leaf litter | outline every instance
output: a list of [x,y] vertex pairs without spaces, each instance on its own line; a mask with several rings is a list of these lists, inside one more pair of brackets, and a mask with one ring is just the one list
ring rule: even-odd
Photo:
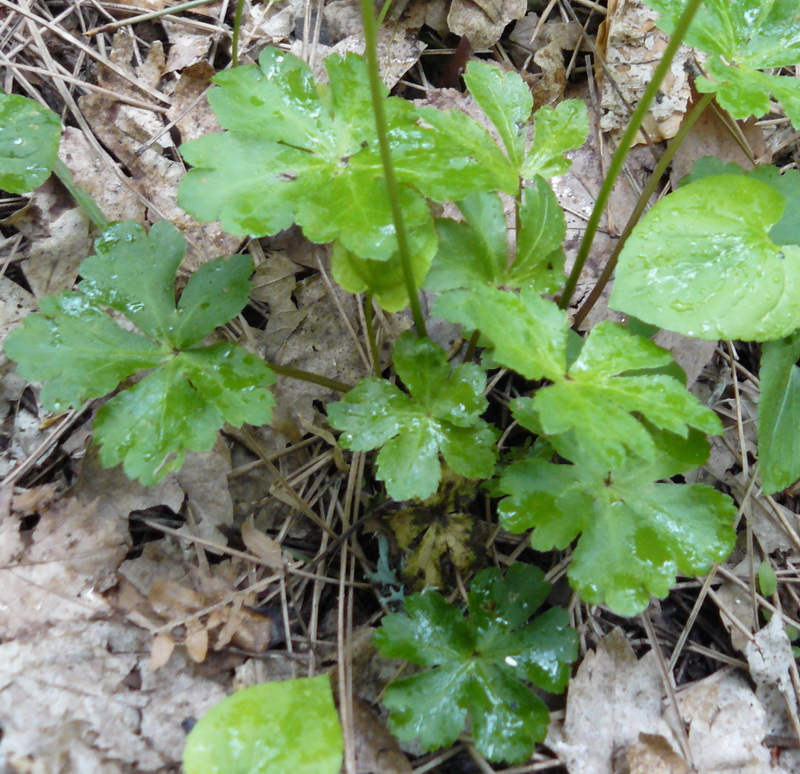
[[[149,489],[99,465],[81,413],[52,418],[42,407],[38,387],[25,386],[2,365],[5,492],[0,500],[0,573],[5,594],[0,614],[0,764],[15,772],[118,772],[167,770],[179,759],[185,736],[183,728],[237,686],[337,666],[343,686],[356,685],[350,713],[342,709],[346,744],[356,751],[357,771],[409,772],[408,752],[425,771],[498,771],[462,741],[438,757],[386,736],[386,719],[371,712],[389,676],[372,648],[361,663],[336,641],[370,637],[364,609],[378,611],[379,590],[346,585],[341,579],[375,570],[378,538],[348,534],[351,553],[337,554],[346,527],[373,510],[370,501],[358,499],[359,453],[349,470],[336,464],[319,412],[337,393],[281,378],[279,402],[289,410],[272,428],[226,434],[223,448],[189,458],[182,472]],[[554,558],[555,596],[569,611],[580,637],[580,665],[530,770],[581,772],[760,772],[798,771],[797,674],[790,638],[800,602],[795,591],[799,545],[795,495],[767,498],[753,482],[757,391],[746,346],[728,351],[676,339],[665,345],[681,360],[701,401],[718,409],[726,425],[696,483],[730,487],[741,507],[742,542],[706,585],[686,577],[666,600],[651,608],[660,647],[656,649],[635,618],[624,622],[606,609],[571,601]],[[59,155],[111,220],[172,221],[190,238],[183,273],[238,250],[244,240],[195,222],[176,206],[177,183],[184,172],[175,146],[219,129],[204,96],[216,67],[226,65],[230,17],[220,19],[220,5],[84,39],[79,33],[109,20],[84,3],[50,21],[56,8],[36,1],[30,20],[7,5],[9,71],[4,88],[40,97],[67,116]],[[539,106],[577,97],[589,103],[590,143],[569,154],[573,167],[553,185],[567,218],[566,262],[569,267],[608,158],[608,137],[596,129],[598,121],[625,115],[641,84],[640,69],[653,56],[655,31],[636,19],[636,3],[532,4],[461,3],[420,0],[395,4],[381,38],[389,83],[402,97],[452,101],[436,68],[449,49],[433,50],[419,30],[470,36],[474,50],[500,44],[502,67],[520,69]],[[351,384],[370,372],[363,342],[363,312],[325,277],[329,257],[294,232],[290,257],[277,253],[284,234],[251,248],[261,285],[245,315],[230,326],[261,354]],[[70,287],[93,233],[60,186],[49,183],[26,199],[27,209],[4,222],[2,335],[33,308],[39,296]],[[320,72],[324,53],[359,49],[356,2],[329,2],[318,25],[313,3],[246,4],[242,56],[254,62],[265,45],[284,44]],[[389,562],[434,583],[441,577],[462,576],[469,552],[502,560],[525,553],[514,534],[470,534],[458,510],[451,530],[415,534],[389,549]],[[635,186],[654,165],[645,147],[628,159],[628,177],[615,190],[586,282],[593,282],[635,200]],[[689,99],[678,71],[654,121],[662,137],[671,135]],[[786,159],[787,133],[778,126],[741,127],[760,161],[780,148]],[[601,46],[610,67],[587,87],[586,61],[602,18],[618,26]],[[742,163],[725,131],[701,124],[685,148],[707,141],[710,153]],[[754,570],[764,557],[777,569],[777,593],[760,596]],[[409,323],[386,314],[380,328],[388,349]],[[337,593],[360,612],[354,624],[338,611]],[[46,53],[29,30],[36,27],[53,42]],[[615,77],[628,64],[641,62],[631,72],[632,86]],[[132,3],[150,11],[167,4],[142,1]],[[500,383],[493,396],[514,397]],[[56,43],[46,24],[67,38]]]

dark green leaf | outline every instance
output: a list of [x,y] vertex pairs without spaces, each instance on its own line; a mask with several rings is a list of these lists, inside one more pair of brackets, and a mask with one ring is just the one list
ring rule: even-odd
[[0,190],[18,194],[29,192],[44,183],[50,175],[57,158],[61,129],[60,119],[56,114],[31,99],[16,95],[10,95],[0,92]]
[[795,332],[786,339],[765,343],[762,349],[760,376],[761,393],[759,401],[758,448],[759,468],[763,492],[767,494],[778,492],[792,485],[800,476],[800,369],[795,365],[800,356],[800,332]]
[[553,692],[564,690],[570,665],[577,655],[576,635],[568,627],[564,610],[552,610],[529,623],[550,589],[539,569],[518,563],[509,570],[504,581],[496,568],[485,570],[476,576],[469,594],[469,614],[466,619],[436,592],[412,595],[406,599],[405,614],[389,614],[375,635],[375,643],[385,655],[406,659],[431,669],[390,684],[384,701],[391,710],[390,725],[401,740],[419,737],[425,749],[434,749],[453,743],[461,732],[468,711],[477,748],[491,760],[521,761],[529,756],[536,741],[545,737],[549,715],[544,704],[522,681],[529,680]]
[[263,683],[236,692],[208,711],[193,728],[187,740],[183,756],[185,774],[337,774],[342,764],[343,750],[342,732],[333,700],[328,676],[321,675],[312,679],[307,678]]

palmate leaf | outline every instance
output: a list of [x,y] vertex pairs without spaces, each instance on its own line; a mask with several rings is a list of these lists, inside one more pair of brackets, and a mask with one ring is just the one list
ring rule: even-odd
[[770,230],[781,220],[785,207],[784,196],[772,185],[747,176],[715,175],[686,185],[658,202],[636,227],[621,253],[609,306],[661,327],[701,339],[739,339],[760,341],[782,338],[800,327],[800,307],[796,302],[800,288],[800,246],[775,244]]
[[605,604],[621,615],[634,615],[646,607],[651,594],[663,599],[679,573],[690,576],[705,572],[713,562],[723,561],[734,545],[735,535],[733,523],[737,508],[728,497],[707,486],[664,483],[657,482],[703,463],[709,447],[698,433],[684,440],[667,433],[654,433],[659,452],[652,461],[630,456],[624,465],[612,471],[584,457],[578,465],[556,465],[536,458],[512,464],[503,475],[498,488],[509,496],[498,505],[502,525],[515,533],[534,528],[530,543],[538,550],[564,549],[578,537],[567,576],[586,603]]
[[[258,66],[241,67],[218,74],[208,99],[226,132],[206,136],[181,147],[185,157],[194,167],[183,179],[178,197],[182,207],[202,220],[221,219],[227,232],[265,236],[299,223],[308,238],[316,242],[338,241],[361,259],[386,260],[398,250],[378,147],[365,61],[355,55],[329,57],[325,63],[330,80],[329,88],[315,83],[309,67],[294,56],[270,47],[262,52]],[[485,129],[461,112],[418,111],[406,99],[386,98],[388,137],[400,186],[400,197],[407,226],[413,230],[430,222],[431,217],[424,196],[439,201],[458,199],[478,190],[514,190],[517,180],[512,167]]]
[[[684,42],[711,54],[706,63],[709,77],[698,78],[696,84],[699,91],[716,94],[717,102],[736,119],[744,119],[751,115],[759,117],[769,112],[769,93],[778,99],[795,127],[800,129],[800,84],[795,78],[765,74],[758,70],[793,66],[800,58],[800,12],[795,0],[708,0],[699,7]],[[670,34],[689,0],[645,0],[652,8],[662,14],[658,25]]]
[[520,231],[517,235],[516,252],[510,266],[506,222],[501,199],[494,193],[477,194],[457,203],[465,219],[460,222],[448,219],[437,220],[439,247],[425,285],[430,289],[440,291],[474,287],[479,284],[532,290],[542,293],[556,292],[563,283],[564,255],[562,245],[566,232],[565,217],[549,184],[540,177],[532,185],[523,189],[519,218]]
[[0,91],[0,189],[15,194],[26,193],[43,184],[49,176],[56,162],[61,131],[61,122],[56,114],[33,100],[17,95],[9,95]]
[[479,285],[469,291],[454,291],[441,295],[434,309],[448,320],[479,330],[493,346],[492,359],[531,380],[547,379],[555,384],[540,388],[534,398],[518,398],[512,405],[516,421],[534,432],[552,437],[572,432],[582,454],[595,456],[611,468],[622,463],[630,451],[651,460],[656,450],[648,427],[639,419],[686,437],[690,427],[709,433],[721,432],[721,424],[715,414],[705,407],[676,379],[663,373],[646,373],[672,363],[669,352],[613,323],[600,323],[590,332],[574,362],[569,350],[567,315],[552,302],[532,292],[513,293]]
[[[185,251],[185,241],[175,227],[166,222],[155,224],[148,235],[140,224],[124,222],[113,225],[96,242],[97,254],[83,261],[80,271],[84,278],[77,290],[42,299],[40,313],[31,315],[6,339],[6,350],[25,378],[44,381],[41,399],[47,409],[62,411],[113,391],[123,380],[148,369],[156,369],[108,401],[98,412],[95,424],[95,441],[100,444],[100,459],[106,467],[122,463],[127,474],[149,486],[181,466],[186,451],[211,449],[222,425],[262,424],[269,421],[274,400],[265,387],[275,380],[265,363],[236,344],[222,343],[201,346],[198,341],[240,312],[247,300],[252,263],[248,256],[218,259],[194,272],[176,306],[175,275]],[[141,334],[123,329],[103,309],[119,311],[140,329]]]
[[723,430],[719,418],[673,377],[659,373],[636,374],[636,371],[661,368],[673,362],[670,353],[643,337],[634,335],[616,323],[602,322],[594,327],[585,341],[577,359],[570,367],[565,376],[552,385],[538,390],[534,398],[519,398],[512,403],[513,415],[522,425],[551,437],[572,431],[583,455],[595,457],[613,468],[623,464],[629,451],[652,460],[657,448],[648,427],[639,420],[640,415],[657,427],[686,437],[691,426],[713,435]]
[[569,677],[569,665],[577,655],[577,637],[568,627],[568,615],[557,607],[530,621],[550,590],[540,569],[519,562],[509,569],[504,579],[496,568],[481,571],[474,579],[469,593],[467,618],[435,592],[411,595],[405,602],[405,614],[387,615],[373,640],[384,655],[407,660],[430,669],[390,684],[385,694],[392,730],[402,740],[419,737],[424,749],[431,750],[452,744],[459,736],[469,713],[476,746],[489,760],[523,761],[532,751],[534,744],[545,737],[549,717],[545,704],[524,684],[529,681],[550,692],[562,692]]
[[771,494],[787,488],[800,478],[800,369],[796,364],[800,356],[800,332],[796,332],[785,339],[763,344],[759,376],[761,391],[759,402],[758,445],[759,472],[764,493]]
[[567,151],[579,148],[586,140],[589,130],[588,112],[585,104],[578,100],[563,100],[555,109],[545,105],[535,113],[533,141],[522,167],[521,174],[524,179],[533,180],[538,176],[549,178],[565,173],[571,165],[571,161],[564,156]]
[[429,497],[436,489],[441,477],[440,453],[453,470],[470,479],[488,478],[492,474],[496,458],[496,431],[479,417],[488,406],[483,394],[486,374],[476,365],[462,364],[451,372],[443,350],[428,339],[418,338],[408,331],[396,341],[393,357],[395,369],[411,394],[405,394],[386,380],[375,378],[365,379],[339,401],[328,406],[329,422],[335,429],[343,431],[339,441],[348,449],[366,451],[382,447],[377,457],[377,478],[385,482],[389,495],[395,500]]

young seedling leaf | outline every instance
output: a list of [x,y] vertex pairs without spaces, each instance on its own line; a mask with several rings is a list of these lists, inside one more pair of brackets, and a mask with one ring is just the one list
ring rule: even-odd
[[511,163],[518,171],[522,162],[526,142],[525,129],[533,108],[533,101],[530,89],[516,72],[503,73],[500,69],[484,62],[472,61],[467,66],[464,78],[465,83],[470,93],[495,127],[502,140]]
[[567,369],[566,354],[568,324],[566,314],[553,302],[535,292],[523,290],[519,294],[485,286],[476,286],[469,290],[455,290],[444,294],[437,299],[433,311],[451,322],[463,324],[468,330],[480,330],[494,345],[492,356],[496,362],[515,371],[527,379],[536,380],[545,378],[554,381],[562,378]]
[[547,179],[565,173],[571,165],[571,161],[564,156],[567,151],[579,148],[586,140],[589,130],[588,112],[585,104],[579,100],[564,100],[554,109],[545,105],[535,113],[533,142],[521,170],[522,177],[527,180],[533,180],[537,175]]
[[[686,437],[692,427],[711,434],[721,433],[721,421],[677,380],[665,374],[640,372],[665,366],[672,362],[670,353],[643,337],[632,334],[623,327],[612,322],[601,322],[594,327],[585,341],[578,358],[555,384],[538,390],[534,398],[519,398],[512,405],[515,418],[524,426],[551,436],[572,431],[583,456],[593,457],[613,468],[623,465],[630,451],[652,461],[656,453],[656,446],[648,427],[640,421],[640,417],[657,427]],[[535,413],[534,422],[530,422],[531,411]]]
[[[342,288],[351,293],[359,293],[371,291],[382,308],[389,312],[398,312],[407,307],[409,302],[400,255],[395,253],[386,261],[377,261],[359,257],[337,241],[333,246],[331,261],[332,276]],[[412,231],[409,235],[412,268],[416,286],[421,286],[425,279],[437,248],[437,234],[431,222],[419,229]]]
[[[214,77],[219,87],[208,94],[210,103],[226,132],[204,136],[181,147],[185,158],[193,166],[180,185],[179,203],[201,220],[221,219],[224,228],[233,234],[272,235],[296,221],[310,240],[317,242],[337,241],[359,257],[385,261],[398,250],[379,151],[365,61],[353,54],[329,57],[325,62],[330,80],[329,90],[315,83],[309,67],[298,58],[270,46],[261,53],[259,65],[234,68]],[[476,190],[513,189],[516,180],[510,164],[485,130],[462,113],[449,114],[438,111],[426,127],[419,123],[419,112],[404,99],[388,98],[385,103],[389,137],[400,187],[399,192],[406,224],[411,230],[431,221],[425,196],[441,201],[460,198]]]
[[343,739],[337,712],[334,705],[328,675],[262,683],[233,693],[206,713],[193,728],[187,739],[183,757],[185,774],[338,774],[343,756]]
[[764,493],[771,494],[787,488],[800,478],[800,369],[796,364],[800,356],[800,332],[796,331],[786,339],[765,343],[762,348],[760,375],[761,394],[759,402],[758,443],[759,472]]
[[549,716],[544,703],[524,684],[529,681],[550,692],[562,692],[569,675],[569,664],[577,657],[577,638],[569,626],[566,611],[555,608],[530,621],[550,590],[540,569],[520,563],[511,566],[504,579],[496,568],[484,570],[475,577],[469,593],[467,618],[435,592],[411,595],[405,602],[405,614],[389,614],[375,635],[375,643],[384,655],[432,668],[389,684],[384,701],[391,711],[390,724],[395,734],[403,740],[419,737],[424,749],[431,750],[451,744],[457,739],[469,714],[476,746],[489,760],[519,762],[529,757],[535,743],[545,737]]
[[495,193],[476,194],[458,203],[465,220],[460,222],[448,219],[436,221],[440,244],[425,286],[440,291],[474,287],[480,284],[550,293],[559,289],[563,283],[564,252],[561,246],[566,233],[566,224],[564,215],[549,184],[540,177],[532,185],[523,189],[519,215],[520,227],[514,259],[510,266],[506,222],[501,201]]
[[27,193],[47,181],[57,158],[62,123],[57,115],[33,100],[17,95],[10,95],[0,92],[0,189],[15,194]]
[[385,482],[388,494],[395,500],[429,497],[436,489],[441,477],[440,453],[453,470],[470,479],[488,478],[492,474],[496,458],[495,430],[479,417],[488,406],[483,394],[486,374],[474,364],[461,364],[451,372],[443,350],[428,339],[418,338],[408,331],[396,341],[393,358],[398,375],[409,390],[409,396],[387,381],[377,378],[365,379],[338,402],[328,406],[329,421],[334,428],[343,431],[340,441],[348,449],[365,451],[382,447],[377,457],[377,478]]
[[800,288],[800,246],[778,245],[770,238],[771,229],[781,218],[785,208],[784,198],[772,185],[744,176],[716,175],[686,185],[658,202],[636,227],[622,250],[609,305],[660,327],[704,339],[740,339],[761,341],[785,337],[800,326],[800,307],[796,302]]
[[[199,340],[237,314],[247,301],[252,263],[247,255],[215,260],[193,273],[176,307],[175,276],[185,251],[185,239],[169,222],[155,224],[148,235],[139,223],[115,223],[96,242],[97,254],[82,262],[79,289],[42,299],[40,313],[28,316],[6,339],[6,350],[24,377],[45,382],[41,399],[47,409],[62,411],[113,391],[123,380],[148,369],[156,369],[106,403],[97,414],[95,433],[104,466],[123,464],[127,474],[150,486],[181,465],[186,450],[202,451],[211,448],[222,425],[262,424],[269,421],[274,399],[265,388],[275,377],[262,360],[230,342],[199,346]],[[111,308],[127,317],[144,335],[124,329],[102,309]]]
[[[751,115],[759,117],[769,112],[769,94],[778,99],[795,127],[800,129],[800,83],[792,77],[764,74],[758,70],[793,66],[800,58],[800,29],[797,4],[791,0],[737,0],[733,2],[706,2],[701,5],[685,38],[686,43],[711,54],[705,65],[709,76],[697,78],[698,91],[715,94],[718,103],[736,119],[744,119]],[[658,25],[671,34],[689,0],[647,0],[647,4],[662,15]]]
[[565,549],[573,540],[578,539],[568,573],[570,582],[588,604],[605,604],[620,615],[633,616],[646,607],[650,596],[665,597],[678,573],[692,576],[707,571],[711,564],[723,560],[734,546],[735,534],[732,523],[737,510],[730,498],[707,486],[657,482],[697,465],[680,447],[697,443],[697,435],[686,441],[665,432],[657,435],[658,453],[652,461],[631,457],[619,469],[609,470],[586,458],[578,465],[556,465],[536,458],[512,464],[503,474],[499,488],[509,496],[500,503],[499,510],[502,526],[516,533],[534,528],[530,543],[537,550]]
[[800,171],[792,169],[782,173],[776,166],[764,165],[747,170],[732,162],[728,164],[716,157],[703,157],[694,164],[690,173],[680,180],[681,187],[709,176],[725,174],[740,175],[763,182],[771,186],[783,196],[786,202],[786,207],[781,218],[772,228],[769,233],[770,239],[778,245],[792,244],[800,246]]

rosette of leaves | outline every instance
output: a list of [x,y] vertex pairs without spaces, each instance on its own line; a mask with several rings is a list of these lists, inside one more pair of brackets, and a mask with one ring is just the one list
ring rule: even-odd
[[[185,238],[168,221],[155,224],[148,234],[138,223],[124,222],[112,226],[95,242],[96,254],[82,261],[78,289],[41,299],[40,312],[26,317],[22,325],[8,336],[5,346],[8,356],[17,362],[18,373],[26,379],[45,382],[40,396],[44,407],[55,412],[80,407],[86,400],[105,396],[130,377],[143,376],[106,402],[98,411],[94,424],[94,439],[100,446],[100,461],[107,467],[122,463],[128,476],[150,486],[181,466],[186,452],[210,450],[222,425],[262,424],[269,421],[274,400],[267,387],[275,377],[262,360],[233,342],[203,343],[204,338],[239,313],[248,300],[252,263],[249,255],[215,259],[193,273],[176,304],[175,276],[185,252]],[[113,317],[105,310],[112,310],[128,320]]]
[[502,475],[497,490],[508,495],[498,506],[502,525],[514,533],[532,529],[531,546],[538,550],[563,550],[577,539],[568,572],[569,581],[585,601],[594,604],[604,603],[620,615],[636,615],[647,606],[650,596],[665,597],[679,573],[690,577],[707,571],[712,563],[724,560],[736,541],[733,526],[736,509],[732,499],[708,486],[671,483],[665,480],[704,464],[709,446],[701,434],[693,431],[685,440],[669,432],[651,431],[656,453],[649,459],[633,456],[613,470],[596,458],[582,454],[570,437],[557,438],[557,451],[577,464],[556,464],[535,457],[512,464]]
[[389,721],[393,732],[401,741],[418,737],[426,751],[453,744],[461,733],[468,715],[476,746],[487,759],[520,762],[529,757],[535,744],[546,736],[549,714],[545,705],[526,683],[531,683],[551,693],[562,692],[568,680],[571,662],[577,657],[577,637],[568,625],[568,614],[561,608],[552,608],[531,621],[549,593],[550,587],[539,568],[517,562],[503,577],[497,568],[483,570],[473,580],[468,597],[467,616],[433,590],[406,598],[404,613],[387,615],[373,640],[385,657],[401,658],[423,667],[422,671],[389,684],[383,701],[391,711]]
[[[800,28],[797,3],[793,0],[715,0],[701,3],[685,38],[685,43],[710,54],[704,64],[707,74],[695,80],[699,92],[714,93],[719,105],[738,120],[752,116],[760,117],[770,112],[770,94],[780,102],[795,128],[800,129],[800,83],[793,77],[761,72],[795,65],[800,59]],[[662,15],[658,23],[666,32],[671,33],[689,0],[646,0],[647,4]]]
[[475,364],[461,364],[451,371],[443,350],[431,340],[406,332],[396,341],[393,352],[393,363],[397,374],[409,392],[405,393],[389,381],[379,378],[364,379],[339,401],[328,406],[328,417],[331,425],[342,432],[340,443],[346,448],[358,451],[378,449],[376,478],[384,482],[390,497],[398,501],[414,498],[425,499],[435,492],[442,476],[439,454],[454,471],[469,479],[487,478],[492,475],[496,459],[496,429],[481,418],[488,405],[483,393],[486,381],[485,372]]

